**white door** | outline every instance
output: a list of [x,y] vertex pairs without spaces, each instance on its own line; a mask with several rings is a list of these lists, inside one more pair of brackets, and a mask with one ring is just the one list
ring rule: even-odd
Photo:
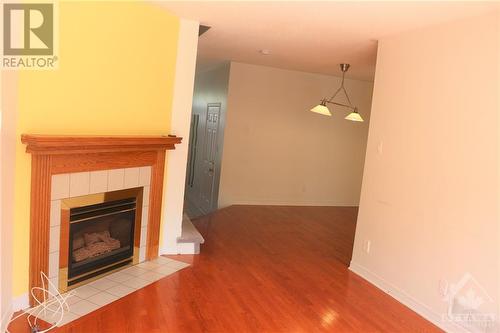
[[215,209],[214,204],[214,190],[216,169],[217,163],[216,164],[218,145],[218,135],[221,105],[220,103],[208,103],[207,108],[204,136],[202,152],[200,179],[200,208],[205,214]]

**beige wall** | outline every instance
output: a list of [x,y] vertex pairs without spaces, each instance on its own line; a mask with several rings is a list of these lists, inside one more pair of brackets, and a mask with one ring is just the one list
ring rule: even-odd
[[[490,302],[485,299],[483,311],[495,311],[498,302],[499,282],[498,268],[499,256],[498,174],[499,118],[499,23],[497,14],[407,33],[382,40],[379,45],[370,128],[357,229],[351,269],[361,274],[435,322],[446,327],[439,317],[447,310],[438,286],[458,282],[464,274],[470,273],[495,301]],[[365,241],[371,241],[369,255],[364,249]]]
[[219,194],[219,207],[236,204],[330,205],[358,205],[363,168],[373,83],[346,79],[346,87],[353,102],[367,122],[355,123],[343,119],[348,112],[339,108],[332,108],[334,115],[330,118],[307,111],[324,97],[330,96],[340,83],[340,78],[336,77],[231,62],[228,103],[222,163],[222,171]]

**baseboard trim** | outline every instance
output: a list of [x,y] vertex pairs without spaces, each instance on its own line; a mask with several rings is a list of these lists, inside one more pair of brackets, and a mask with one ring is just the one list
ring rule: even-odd
[[0,318],[0,332],[7,332],[7,328],[10,322],[10,321],[13,317],[14,312],[12,309],[12,305],[11,303],[7,305],[7,309],[2,308],[2,312]]
[[12,311],[15,312],[29,308],[29,295],[30,294],[26,293],[12,299]]
[[358,264],[351,261],[349,268],[349,270],[367,281],[379,289],[383,291],[401,303],[443,330],[447,332],[464,333],[469,333],[469,331],[455,323],[451,322],[443,321],[441,315],[437,313],[402,290],[366,268]]
[[236,200],[229,203],[223,203],[219,205],[219,208],[224,208],[235,205],[265,206],[295,206],[318,207],[358,207],[359,203],[332,202],[330,201],[286,201],[266,200]]
[[198,243],[191,242],[188,242],[184,243],[177,243],[173,246],[171,246],[165,247],[160,249],[159,254],[161,255],[165,254],[166,255],[189,254],[199,254],[200,252],[200,244]]

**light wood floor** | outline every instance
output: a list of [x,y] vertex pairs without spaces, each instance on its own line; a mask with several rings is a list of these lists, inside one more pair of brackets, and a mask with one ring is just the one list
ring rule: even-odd
[[[59,332],[312,332],[437,332],[438,328],[348,270],[346,265],[350,260],[357,212],[356,208],[338,207],[293,207],[233,206],[193,221],[206,239],[199,256],[171,256],[176,259],[191,262],[192,266],[161,280],[54,331]],[[28,332],[26,326],[18,323],[12,332]]]

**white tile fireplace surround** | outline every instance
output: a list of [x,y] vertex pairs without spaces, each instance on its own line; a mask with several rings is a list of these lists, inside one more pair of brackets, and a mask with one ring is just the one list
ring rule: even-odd
[[[62,295],[65,297],[70,294],[67,300],[68,308],[59,324],[60,314],[49,310],[35,314],[33,308],[27,310],[46,322],[60,326],[64,325],[142,288],[177,271],[189,266],[189,264],[164,257],[159,257],[151,261],[145,261],[146,253],[146,240],[148,229],[151,177],[151,166],[140,167],[61,174],[52,175],[50,215],[49,250],[49,279],[53,286],[58,286],[59,271],[61,220],[61,206],[62,200],[82,196],[141,187],[143,188],[142,213],[141,222],[139,256],[139,264],[119,269],[115,272],[97,279],[91,279],[85,284],[74,289]],[[50,290],[54,294],[62,291]]]
[[76,197],[87,195],[127,189],[132,188],[143,187],[143,195],[140,237],[139,262],[144,262],[146,254],[146,240],[148,229],[148,208],[149,202],[151,174],[151,166],[131,168],[103,170],[99,171],[83,172],[53,175],[52,177],[50,219],[49,248],[49,278],[52,283],[57,286],[59,277],[59,271],[61,215],[61,200]]

